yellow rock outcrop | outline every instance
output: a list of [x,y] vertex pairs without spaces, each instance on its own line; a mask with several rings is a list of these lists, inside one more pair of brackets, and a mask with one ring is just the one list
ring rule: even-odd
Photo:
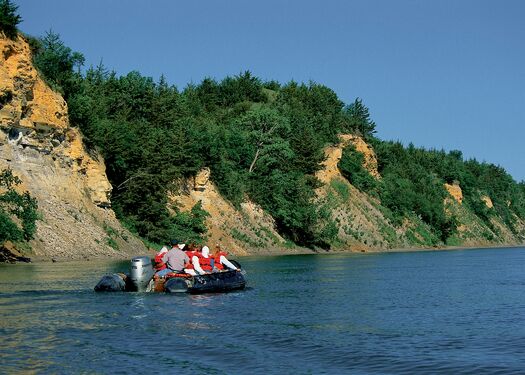
[[[339,136],[340,142],[336,145],[327,147],[324,151],[325,157],[323,164],[323,168],[317,172],[316,177],[324,184],[328,184],[333,178],[342,176],[338,168],[338,164],[342,156],[343,149],[352,143],[357,151],[363,154],[364,158],[364,162],[363,167],[368,170],[370,174],[376,178],[380,178],[378,171],[377,159],[374,151],[372,147],[364,141],[361,137],[350,134],[344,134]],[[322,193],[322,189],[317,191]]]
[[0,169],[9,168],[23,181],[21,188],[27,190],[37,200],[42,220],[37,221],[36,239],[31,242],[33,250],[32,256],[47,258],[52,257],[81,258],[104,255],[118,256],[133,253],[142,253],[146,251],[145,246],[121,226],[110,207],[110,196],[112,188],[105,174],[105,165],[101,157],[95,152],[88,152],[83,145],[81,134],[77,128],[70,128],[66,103],[62,97],[47,86],[31,63],[31,52],[28,43],[21,37],[14,41],[0,36]]
[[364,168],[368,170],[371,175],[376,178],[380,178],[378,167],[377,158],[372,146],[365,142],[361,137],[357,136],[346,135],[339,138],[343,140],[343,142],[346,138],[350,142],[354,144],[356,151],[362,153],[364,157]]
[[481,199],[489,209],[492,208],[493,208],[493,203],[490,197],[486,195],[482,196],[481,195]]
[[25,129],[25,133],[31,130],[42,131],[57,129],[66,129],[68,125],[67,105],[63,98],[58,94],[54,92],[44,83],[31,63],[31,52],[28,43],[20,36],[16,41],[0,37],[0,101],[2,106],[0,110],[0,127],[15,126]]
[[452,198],[460,204],[462,204],[463,200],[463,196],[461,187],[457,184],[451,184],[445,183],[444,186],[445,188]]

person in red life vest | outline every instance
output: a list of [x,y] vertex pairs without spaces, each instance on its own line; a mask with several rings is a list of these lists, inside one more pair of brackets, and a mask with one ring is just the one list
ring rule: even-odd
[[156,255],[154,259],[154,267],[156,272],[162,271],[163,270],[167,268],[166,264],[162,261],[163,256],[169,251],[168,247],[166,245],[161,248],[161,249]]
[[213,268],[214,259],[210,256],[208,247],[204,246],[201,251],[194,251],[187,255],[190,257],[191,261],[186,264],[184,270],[187,273],[193,275],[201,275],[206,274],[212,272]]
[[214,260],[214,268],[218,270],[219,271],[223,271],[226,267],[232,270],[240,271],[240,269],[238,268],[226,258],[228,254],[222,250],[219,244],[217,244],[212,255],[212,256]]
[[188,248],[185,252],[189,259],[189,260],[184,266],[184,267],[183,271],[188,274],[189,274],[196,277],[197,273],[193,264],[193,260],[194,254],[200,251],[200,250],[199,246],[193,243],[188,246]]

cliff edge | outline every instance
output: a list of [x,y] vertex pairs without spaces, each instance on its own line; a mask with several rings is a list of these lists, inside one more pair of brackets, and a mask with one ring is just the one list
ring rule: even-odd
[[41,218],[38,222],[35,239],[30,242],[31,247],[30,256],[45,258],[63,257],[77,259],[101,256],[126,256],[146,252],[146,247],[120,224],[111,208],[110,196],[112,188],[105,174],[105,164],[99,155],[84,148],[80,131],[70,126],[68,118],[67,105],[61,95],[51,90],[41,78],[31,62],[31,50],[26,40],[20,36],[14,41],[0,36],[0,169],[10,168],[22,181],[21,190],[26,190],[37,199]]

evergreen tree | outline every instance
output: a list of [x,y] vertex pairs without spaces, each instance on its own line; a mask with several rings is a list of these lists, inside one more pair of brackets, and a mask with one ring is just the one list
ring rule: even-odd
[[356,98],[354,102],[346,107],[344,111],[348,122],[347,126],[351,132],[356,132],[361,135],[366,139],[371,138],[376,131],[375,129],[376,125],[374,121],[371,120],[368,108],[363,104],[361,98]]
[[17,13],[18,6],[14,4],[9,0],[0,0],[0,29],[5,35],[7,37],[11,39],[15,39],[18,33],[17,26],[22,20],[22,19]]
[[40,40],[40,46],[35,52],[33,58],[34,63],[37,68],[44,76],[53,88],[63,94],[66,100],[78,89],[81,84],[80,68],[84,65],[85,60],[84,56],[78,52],[74,52],[61,41],[60,35],[50,30]]

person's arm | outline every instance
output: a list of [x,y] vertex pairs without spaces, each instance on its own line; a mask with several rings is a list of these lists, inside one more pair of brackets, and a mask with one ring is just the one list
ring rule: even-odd
[[194,268],[198,273],[198,274],[202,275],[206,273],[201,267],[199,261],[199,260],[197,256],[193,256],[192,259],[192,263],[194,267]]
[[238,268],[228,260],[227,259],[225,256],[221,255],[219,259],[221,264],[222,264],[233,270],[238,270]]

